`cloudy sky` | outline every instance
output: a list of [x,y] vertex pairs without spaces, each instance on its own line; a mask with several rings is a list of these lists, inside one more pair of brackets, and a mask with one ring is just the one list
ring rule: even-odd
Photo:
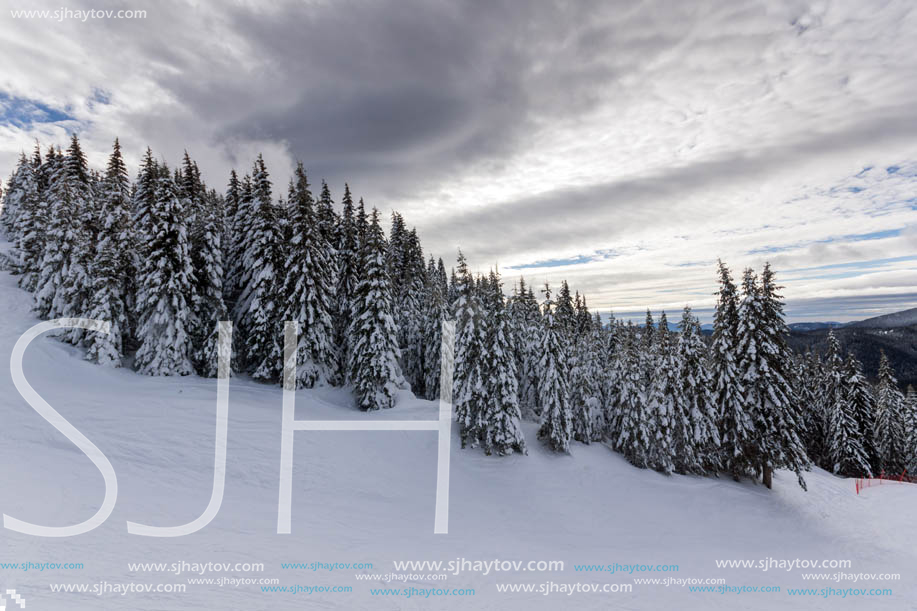
[[[127,3],[3,0],[0,20],[0,173],[7,176],[21,150],[31,151],[34,140],[63,143],[71,130],[79,132],[93,164],[101,167],[116,135],[134,164],[147,145],[171,163],[187,148],[212,186],[223,187],[231,167],[246,171],[257,152],[263,152],[277,183],[284,184],[296,159],[303,160],[315,183],[324,177],[338,196],[345,180],[369,205],[398,210],[419,230],[426,250],[451,261],[460,246],[479,272],[498,264],[508,282],[522,275],[537,284],[567,278],[596,308],[626,315],[648,308],[676,311],[689,302],[703,314],[712,303],[718,256],[736,270],[771,261],[784,285],[791,320],[848,320],[917,306],[917,6],[912,2],[794,2],[790,1],[670,2],[379,1]],[[145,9],[144,19],[14,18],[11,9]]]

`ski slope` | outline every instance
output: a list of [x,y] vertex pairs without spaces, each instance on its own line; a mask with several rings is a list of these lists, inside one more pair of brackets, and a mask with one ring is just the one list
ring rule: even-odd
[[[913,523],[917,486],[882,486],[855,496],[853,482],[818,471],[808,474],[809,492],[803,492],[790,473],[777,473],[773,492],[748,482],[662,475],[634,468],[605,446],[574,444],[571,456],[550,455],[537,441],[535,424],[524,425],[530,455],[499,458],[459,448],[457,430],[453,430],[449,535],[433,535],[437,444],[435,431],[297,432],[295,437],[292,535],[276,535],[280,452],[281,388],[236,378],[231,382],[226,492],[219,515],[201,532],[176,539],[151,539],[127,534],[126,521],[159,526],[182,525],[200,516],[211,497],[216,381],[197,378],[146,378],[126,369],[108,370],[82,361],[79,350],[42,336],[26,352],[25,373],[34,388],[108,456],[118,476],[118,501],[112,516],[94,532],[72,538],[46,540],[0,529],[0,563],[83,563],[83,570],[0,569],[0,590],[16,589],[27,601],[29,611],[133,609],[137,610],[440,609],[914,609],[917,536]],[[0,512],[45,526],[74,525],[95,513],[103,496],[102,476],[85,455],[47,423],[15,392],[7,363],[18,335],[37,322],[29,311],[30,296],[15,287],[15,278],[0,272],[0,362]],[[186,584],[191,575],[129,570],[128,563],[264,563],[264,573],[208,573],[202,577],[277,578],[281,586],[344,586],[351,593],[264,593],[259,585],[188,585],[185,593],[51,593],[50,584]],[[562,560],[564,571],[463,573],[447,580],[384,584],[354,576],[393,573],[395,560]],[[297,393],[297,419],[436,419],[438,405],[405,395],[393,411],[360,414],[342,389],[322,389]],[[634,584],[633,578],[723,578],[731,587],[781,586],[780,593],[691,593],[687,586],[638,584],[625,593],[498,593],[496,584]],[[846,583],[802,580],[800,570],[717,569],[716,559],[850,559],[849,573],[901,573],[901,581]],[[793,597],[787,588],[891,587],[892,597]],[[574,564],[678,565],[677,573],[575,572]],[[372,596],[371,588],[473,588],[474,596]],[[283,570],[280,563],[372,563],[373,569]]]

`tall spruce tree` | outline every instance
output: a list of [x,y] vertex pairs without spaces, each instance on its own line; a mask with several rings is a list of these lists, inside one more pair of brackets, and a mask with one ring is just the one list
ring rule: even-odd
[[649,423],[651,439],[650,448],[650,465],[655,469],[668,474],[674,471],[673,430],[674,426],[673,417],[675,413],[677,394],[677,383],[676,376],[678,368],[675,351],[671,341],[666,315],[663,310],[656,333],[654,364],[655,368],[647,389],[647,412],[650,419]]
[[707,349],[702,337],[700,324],[689,306],[685,306],[681,321],[677,349],[676,398],[673,417],[673,449],[675,470],[680,473],[702,473],[715,471],[717,467],[716,458],[720,441],[717,426],[717,412],[712,393],[713,386],[712,377],[707,365]]
[[460,425],[463,449],[469,444],[476,445],[480,429],[475,425],[482,421],[482,408],[480,399],[484,389],[484,383],[482,370],[483,350],[480,340],[483,334],[484,319],[481,312],[474,280],[468,268],[464,254],[460,250],[458,256],[455,286],[455,300],[452,306],[456,322],[455,355],[455,366],[453,382],[453,400],[456,418]]
[[347,379],[347,361],[349,349],[347,332],[351,321],[351,306],[358,279],[360,250],[359,249],[356,221],[354,214],[354,205],[349,186],[346,182],[342,202],[343,208],[339,220],[339,225],[336,233],[338,241],[336,246],[337,250],[338,268],[334,313],[335,342],[338,347],[338,357],[336,381],[343,384]]
[[865,433],[859,429],[854,405],[850,399],[850,390],[841,357],[839,344],[832,330],[828,333],[828,351],[825,363],[825,379],[823,392],[824,412],[826,416],[827,452],[831,472],[848,476],[871,476],[869,459],[862,442]]
[[310,387],[329,383],[334,380],[337,357],[334,346],[334,330],[332,318],[334,299],[332,267],[328,262],[329,249],[320,230],[306,174],[300,162],[295,170],[294,186],[290,201],[290,220],[292,235],[284,268],[285,278],[283,286],[284,320],[299,322],[300,331],[297,353],[297,386]]
[[38,277],[35,308],[39,316],[48,318],[67,317],[84,317],[88,315],[89,271],[86,267],[88,248],[85,222],[86,210],[94,206],[92,199],[93,195],[88,166],[75,134],[66,155],[60,162],[50,186],[46,247]]
[[723,262],[719,260],[718,269],[720,284],[714,318],[714,325],[710,355],[713,378],[714,400],[719,410],[719,422],[722,456],[722,466],[737,480],[748,471],[748,464],[744,454],[746,444],[753,434],[753,423],[747,411],[743,399],[743,383],[737,364],[737,336],[739,323],[737,290],[729,270]]
[[88,360],[104,365],[119,367],[126,353],[131,330],[128,312],[132,306],[130,293],[135,264],[132,256],[134,245],[132,234],[130,186],[126,167],[122,158],[120,144],[116,138],[107,166],[102,195],[102,218],[98,245],[93,266],[93,286],[89,318],[110,322],[109,334],[89,333],[86,338]]
[[888,475],[896,475],[902,472],[909,460],[904,456],[906,443],[905,402],[888,358],[883,349],[881,353],[876,391],[876,412],[875,435],[880,471]]
[[[224,288],[225,276],[223,238],[226,234],[224,228],[225,217],[223,211],[224,199],[212,191],[199,194],[200,200],[191,229],[191,252],[194,271],[193,296],[193,323],[191,328],[193,343],[192,360],[198,373],[206,377],[218,376],[219,344],[218,322],[228,320],[228,311],[224,299]],[[197,188],[204,189],[197,176]],[[193,170],[197,175],[196,165]]]
[[[651,466],[652,439],[651,418],[649,410],[643,371],[644,362],[642,344],[638,335],[633,327],[629,327],[617,353],[621,362],[619,370],[620,376],[617,381],[617,390],[611,428],[616,433],[615,446],[633,465],[643,468]],[[645,336],[646,327],[642,331]]]
[[236,306],[235,316],[240,334],[244,339],[243,360],[254,378],[259,380],[272,381],[279,379],[282,369],[282,333],[283,329],[281,296],[284,256],[282,227],[280,222],[281,214],[273,200],[270,178],[262,156],[259,155],[254,165],[251,183],[251,200],[244,208],[250,207],[251,218],[244,221],[251,224],[246,233],[246,239],[239,279],[241,289]]
[[141,273],[142,299],[138,303],[140,314],[138,335],[140,343],[134,362],[139,372],[150,375],[187,375],[194,372],[191,359],[192,341],[189,331],[193,272],[185,215],[182,209],[179,191],[166,165],[160,164],[154,193],[155,203],[149,211],[149,241]]
[[361,274],[354,296],[350,338],[349,371],[359,407],[364,411],[391,408],[394,404],[396,390],[406,384],[400,369],[396,327],[393,316],[392,291],[385,260],[386,247],[377,209],[373,209],[362,250]]
[[545,284],[544,292],[545,298],[542,308],[543,322],[541,341],[541,359],[538,366],[538,392],[542,418],[538,436],[553,451],[565,453],[569,451],[569,443],[573,433],[573,415],[569,405],[569,386],[567,357],[563,344],[565,333],[562,323],[555,318],[556,307],[549,286]]
[[441,363],[442,323],[448,316],[448,305],[446,301],[447,286],[441,281],[436,264],[431,256],[428,264],[426,285],[424,293],[423,346],[424,355],[423,360],[424,387],[425,397],[429,400],[437,400],[440,396],[440,383]]
[[518,393],[515,363],[509,333],[509,327],[502,289],[497,273],[492,271],[488,285],[490,295],[483,296],[486,303],[484,309],[487,315],[487,344],[484,382],[489,386],[486,395],[489,402],[485,407],[483,434],[483,447],[488,455],[494,453],[501,455],[526,452],[524,437],[521,428],[521,414],[518,402]]
[[800,487],[807,488],[801,472],[810,466],[799,433],[799,416],[790,373],[792,358],[786,343],[788,332],[783,315],[783,305],[770,266],[765,264],[759,285],[750,269],[746,272],[743,283],[744,296],[739,313],[738,344],[739,365],[744,389],[744,406],[753,424],[753,433],[746,443],[743,460],[754,468],[767,488],[771,488],[773,471],[778,468],[785,468],[795,472]]

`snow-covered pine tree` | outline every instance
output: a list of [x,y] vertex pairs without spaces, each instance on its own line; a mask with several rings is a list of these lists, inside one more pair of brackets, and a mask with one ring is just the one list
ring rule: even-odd
[[853,404],[850,400],[850,392],[840,352],[840,346],[832,330],[828,334],[828,350],[824,367],[825,375],[822,400],[826,417],[826,443],[828,462],[831,471],[837,474],[848,476],[872,476],[868,456],[862,444],[864,433],[859,428]]
[[442,321],[446,319],[448,310],[446,299],[446,288],[441,281],[436,264],[431,255],[427,269],[427,279],[424,292],[423,349],[424,396],[429,400],[437,400],[440,396],[440,381],[441,365]]
[[554,301],[554,316],[558,331],[564,336],[562,341],[566,342],[572,339],[575,333],[576,327],[576,313],[574,301],[567,280],[562,280],[560,288]]
[[403,252],[401,256],[402,274],[400,281],[400,294],[397,300],[399,310],[396,317],[396,322],[399,326],[399,343],[401,347],[402,363],[402,370],[416,396],[424,395],[423,297],[426,273],[421,245],[415,228],[404,234],[402,244]]
[[722,455],[722,465],[737,480],[748,471],[749,466],[744,454],[745,446],[754,434],[753,423],[746,409],[743,399],[744,389],[737,363],[738,301],[737,291],[730,272],[723,262],[718,261],[718,270],[720,284],[714,318],[714,325],[710,355],[714,386],[714,404],[718,406],[719,425]]
[[327,259],[329,252],[325,239],[321,234],[305,170],[300,162],[294,172],[294,186],[290,201],[290,222],[292,233],[284,269],[285,279],[283,285],[283,321],[298,321],[300,331],[297,349],[297,386],[309,388],[330,383],[334,379],[337,357],[334,345],[334,333],[332,315],[334,299],[332,270]]
[[109,334],[91,333],[86,335],[87,360],[100,364],[115,367],[121,366],[132,329],[128,313],[133,304],[130,292],[135,271],[133,256],[134,248],[132,229],[130,183],[117,138],[106,169],[101,196],[102,211],[98,246],[93,264],[93,289],[90,305],[89,318],[108,321],[111,325]]
[[[336,246],[339,241],[337,231],[340,221],[337,214],[334,209],[334,204],[328,184],[323,180],[320,195],[316,203],[315,214],[317,228],[324,242],[332,248],[328,253],[336,256]],[[334,274],[332,279],[336,280],[336,274]]]
[[4,213],[8,206],[15,205],[18,209],[15,216],[14,226],[6,232],[15,246],[14,256],[18,264],[19,286],[32,293],[37,287],[41,261],[45,245],[45,225],[48,218],[44,199],[46,194],[42,192],[40,176],[42,164],[40,150],[37,144],[33,156],[24,166],[21,162],[15,177],[15,188],[12,183],[6,195]]
[[400,370],[397,337],[392,311],[391,286],[386,265],[386,249],[385,240],[379,221],[379,212],[374,208],[363,244],[360,278],[354,295],[350,335],[349,371],[359,407],[364,411],[393,407],[395,391],[406,384]]
[[677,395],[677,381],[675,377],[678,370],[675,350],[670,337],[666,315],[663,310],[655,335],[655,356],[653,360],[655,369],[647,388],[647,413],[650,419],[648,423],[651,437],[650,452],[650,466],[668,475],[674,470],[673,431],[673,419]]
[[[236,306],[235,317],[240,336],[244,338],[243,361],[256,380],[273,381],[279,379],[282,371],[282,359],[283,328],[281,296],[284,255],[281,214],[273,200],[270,178],[262,156],[259,155],[254,165],[251,181],[251,199],[240,210],[250,210],[250,218],[242,220],[251,226],[246,231],[245,247],[242,255],[239,282],[241,290]],[[243,193],[246,184],[243,179]]]
[[194,271],[193,294],[193,310],[194,314],[192,328],[193,349],[192,360],[198,373],[206,377],[218,376],[219,350],[219,338],[217,323],[228,319],[228,311],[223,298],[225,277],[223,239],[226,234],[224,229],[225,215],[223,210],[224,200],[215,191],[204,192],[201,196],[201,202],[197,210],[191,232],[191,252]]
[[542,422],[537,436],[546,443],[554,452],[569,452],[569,443],[573,433],[573,416],[569,404],[569,385],[567,357],[563,343],[566,332],[555,317],[556,306],[552,298],[549,286],[546,282],[544,290],[545,299],[542,306],[543,322],[541,341],[541,359],[538,366],[538,393],[542,416]]
[[[591,356],[590,363],[591,372],[590,377],[595,379],[598,387],[598,402],[593,411],[593,441],[601,441],[605,439],[607,426],[606,417],[606,407],[608,399],[607,393],[609,388],[608,380],[609,376],[608,365],[613,354],[614,340],[611,336],[613,332],[613,324],[614,318],[612,313],[612,325],[608,326],[604,325],[599,312],[595,311],[589,338],[591,345],[590,352]],[[613,347],[609,353],[609,346]]]
[[878,460],[873,436],[875,419],[875,400],[872,387],[868,382],[863,372],[861,364],[851,352],[845,361],[843,374],[845,382],[847,402],[851,407],[860,435],[859,439],[873,473]]
[[187,375],[193,373],[191,358],[192,344],[190,333],[191,303],[193,272],[185,215],[181,207],[179,190],[166,165],[161,163],[158,167],[158,176],[154,193],[155,203],[149,211],[148,242],[141,272],[142,298],[137,304],[140,311],[138,335],[140,346],[136,355],[135,364],[139,372],[150,375]]
[[883,349],[881,353],[876,391],[876,411],[875,434],[876,447],[878,455],[880,472],[890,475],[900,474],[908,461],[904,455],[906,442],[905,415],[905,402],[888,358]]
[[88,314],[89,276],[86,267],[86,253],[90,251],[86,241],[84,221],[87,209],[94,207],[92,200],[93,194],[88,167],[77,138],[74,133],[67,154],[60,163],[50,188],[49,201],[49,217],[46,235],[47,246],[43,256],[38,279],[35,306],[38,315],[46,318],[69,317],[84,317]]
[[645,326],[641,331],[642,336],[629,324],[628,330],[619,346],[618,355],[620,362],[615,399],[615,414],[610,428],[616,432],[615,447],[633,464],[641,468],[650,467],[652,444],[650,417],[643,371],[644,364],[642,338],[646,332]]
[[604,357],[606,365],[606,377],[604,393],[604,418],[605,424],[604,437],[612,441],[612,445],[616,447],[620,431],[622,401],[621,386],[625,371],[625,344],[632,340],[629,327],[616,319],[611,314],[604,352]]
[[514,351],[516,356],[520,405],[524,415],[535,418],[539,413],[537,376],[538,364],[541,356],[539,352],[542,322],[538,303],[531,288],[526,286],[524,278],[520,277],[519,285],[515,292],[512,305],[512,316],[514,332]]
[[349,186],[346,182],[342,203],[343,207],[337,230],[337,250],[338,270],[334,314],[335,343],[338,347],[338,360],[336,372],[336,382],[343,383],[347,380],[348,329],[351,321],[351,304],[358,280],[359,260],[359,247],[353,201]]
[[518,402],[518,391],[514,356],[509,335],[509,327],[501,283],[498,274],[492,270],[489,281],[489,295],[483,295],[486,304],[484,308],[488,319],[485,372],[484,381],[488,388],[486,394],[489,403],[485,406],[483,434],[483,446],[487,454],[507,455],[514,453],[526,453],[524,436],[521,429],[521,414]]
[[476,356],[471,365],[468,390],[469,394],[468,399],[463,405],[462,417],[460,421],[463,448],[468,446],[475,447],[485,439],[486,412],[492,400],[489,394],[491,388],[486,372],[488,341],[491,321],[488,316],[487,303],[491,293],[488,278],[480,276],[471,281],[470,308],[475,317],[469,353]]
[[156,205],[156,190],[160,175],[158,163],[153,156],[151,149],[148,147],[141,162],[134,188],[132,201],[134,233],[137,237],[137,242],[140,258],[144,258],[149,240],[153,232],[153,226],[152,212]]
[[[233,236],[228,246],[230,250],[229,265],[224,286],[224,301],[231,313],[238,312],[239,302],[248,274],[245,265],[245,259],[254,227],[255,218],[251,175],[245,174],[239,182],[237,198],[238,202],[236,212],[232,218]],[[241,339],[239,333],[234,333],[232,343],[236,344]],[[244,353],[241,349],[237,352]]]
[[0,228],[10,241],[14,241],[18,236],[17,226],[22,207],[22,201],[24,197],[24,176],[26,172],[31,173],[31,165],[24,152],[21,152],[17,165],[8,181],[3,197],[3,205],[0,211]]
[[904,428],[905,438],[905,467],[912,478],[917,472],[917,392],[912,385],[909,385],[905,397],[905,424]]
[[464,254],[459,249],[455,279],[455,299],[452,308],[456,322],[455,353],[455,367],[453,379],[453,403],[455,407],[455,416],[461,427],[462,447],[465,447],[469,440],[476,441],[469,433],[470,425],[481,410],[476,400],[483,385],[481,362],[483,358],[478,340],[480,336],[478,327],[482,324],[483,318],[477,307],[477,298],[473,279],[468,268]]
[[766,263],[759,286],[751,270],[746,271],[743,283],[744,298],[739,311],[738,346],[738,366],[744,386],[744,406],[754,426],[754,433],[745,447],[744,460],[757,471],[766,487],[771,488],[773,471],[779,467],[795,471],[800,486],[805,489],[806,485],[801,473],[810,466],[798,431],[799,427],[796,400],[790,374],[792,356],[786,344],[787,329],[783,316],[783,305],[770,266]]
[[795,383],[798,403],[802,415],[800,432],[805,445],[807,454],[814,463],[824,468],[827,464],[827,453],[825,447],[825,442],[827,437],[824,398],[826,394],[826,377],[823,365],[818,355],[808,349],[799,362]]
[[685,306],[681,321],[677,349],[676,400],[674,404],[673,427],[673,449],[675,470],[680,473],[695,473],[699,474],[715,471],[717,467],[717,456],[720,439],[717,427],[717,413],[712,394],[713,384],[706,357],[707,349],[702,337],[700,324],[689,306]]
[[596,439],[599,434],[595,429],[597,420],[604,420],[601,416],[602,396],[602,381],[601,368],[598,361],[601,356],[600,345],[600,335],[592,330],[592,320],[590,315],[588,325],[583,322],[583,312],[585,305],[577,292],[575,303],[577,303],[577,326],[572,347],[572,356],[570,360],[570,403],[573,414],[573,439],[587,444]]

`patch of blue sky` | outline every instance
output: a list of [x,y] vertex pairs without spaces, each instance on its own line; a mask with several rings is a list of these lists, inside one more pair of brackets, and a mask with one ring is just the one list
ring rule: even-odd
[[12,125],[21,128],[26,128],[39,123],[55,123],[75,120],[75,117],[71,115],[69,109],[62,109],[54,108],[39,101],[10,95],[5,92],[0,92],[0,124]]
[[867,270],[876,268],[895,263],[911,261],[917,261],[917,255],[908,255],[899,257],[887,258],[853,262],[843,263],[828,264],[820,266],[782,270],[781,274],[793,274],[797,273],[846,268]]
[[590,255],[579,255],[567,258],[548,259],[512,266],[505,268],[514,270],[527,269],[561,267],[566,266],[584,264],[595,261],[606,260],[617,256],[621,253],[613,249],[603,249],[596,251]]
[[809,276],[790,278],[794,282],[799,282],[815,280],[841,279],[852,278],[867,275],[876,271],[876,268],[868,268],[855,271],[850,271],[835,273],[817,274]]
[[849,234],[841,236],[835,236],[817,240],[813,240],[786,245],[776,246],[764,246],[746,251],[746,255],[772,254],[801,248],[819,243],[850,242],[854,242],[883,239],[899,236],[903,230],[899,228],[865,233],[861,234]]

